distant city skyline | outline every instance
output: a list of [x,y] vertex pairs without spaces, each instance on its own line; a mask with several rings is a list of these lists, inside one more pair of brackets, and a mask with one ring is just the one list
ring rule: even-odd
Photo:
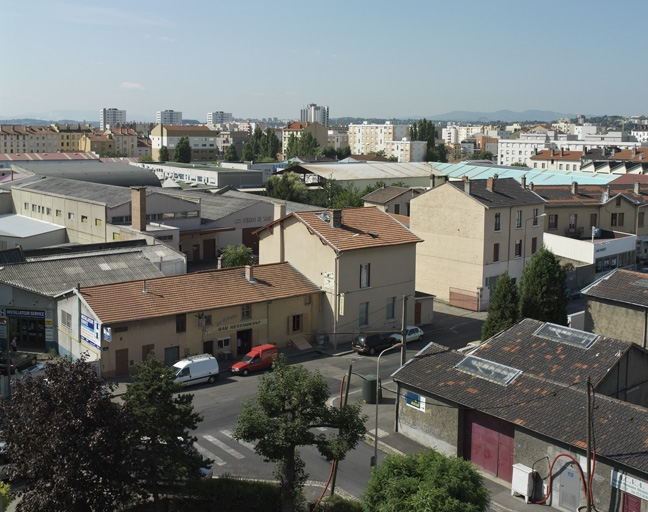
[[166,0],[96,4],[77,0],[12,2],[1,0],[6,74],[0,85],[0,118],[44,117],[53,112],[95,113],[88,121],[98,120],[101,108],[126,109],[128,121],[154,121],[157,111],[172,110],[182,112],[183,118],[206,122],[208,112],[229,111],[236,118],[299,119],[301,110],[308,104],[328,105],[330,118],[404,118],[429,117],[455,111],[541,110],[590,115],[647,115],[648,105],[642,86],[648,78],[640,36],[648,10],[648,1],[634,0],[618,3],[601,0],[546,1],[541,4],[512,0],[448,2],[442,3],[416,0],[397,6],[366,0],[326,3],[326,16],[306,3],[294,1],[190,2],[183,4]]

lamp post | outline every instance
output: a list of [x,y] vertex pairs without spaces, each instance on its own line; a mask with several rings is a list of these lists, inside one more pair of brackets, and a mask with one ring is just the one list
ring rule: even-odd
[[378,466],[378,420],[380,383],[379,373],[380,363],[380,359],[383,354],[391,350],[399,348],[403,346],[403,343],[397,343],[392,346],[380,352],[377,359],[376,368],[376,390],[375,405],[376,403],[375,412],[375,434],[374,451],[374,455],[371,462],[371,466]]

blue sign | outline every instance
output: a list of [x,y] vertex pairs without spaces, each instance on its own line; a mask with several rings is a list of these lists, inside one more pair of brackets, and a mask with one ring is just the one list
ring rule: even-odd
[[89,344],[98,349],[100,348],[100,343],[98,326],[93,318],[87,316],[81,313],[81,323],[80,336],[82,340]]
[[425,397],[410,391],[406,391],[406,405],[421,411],[425,411]]

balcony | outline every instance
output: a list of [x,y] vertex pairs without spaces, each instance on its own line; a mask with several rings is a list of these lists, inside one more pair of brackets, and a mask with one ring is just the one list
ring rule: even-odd
[[565,230],[565,237],[580,239],[582,236],[584,232],[584,228],[582,227],[570,227]]

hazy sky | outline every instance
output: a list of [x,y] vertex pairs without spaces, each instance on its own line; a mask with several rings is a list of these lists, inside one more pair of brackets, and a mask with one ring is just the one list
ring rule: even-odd
[[0,117],[53,114],[64,110],[95,114],[87,120],[98,120],[101,107],[125,108],[128,120],[153,121],[156,111],[170,109],[183,112],[183,118],[205,121],[207,112],[221,110],[242,118],[296,118],[307,102],[330,106],[330,117],[408,117],[431,116],[455,110],[487,111],[540,109],[567,113],[637,115],[648,113],[646,86],[648,75],[645,22],[648,17],[648,1],[557,0],[419,0],[384,1],[378,0],[313,1],[255,0],[156,0],[112,1],[0,0],[0,30],[4,65],[0,87]]

